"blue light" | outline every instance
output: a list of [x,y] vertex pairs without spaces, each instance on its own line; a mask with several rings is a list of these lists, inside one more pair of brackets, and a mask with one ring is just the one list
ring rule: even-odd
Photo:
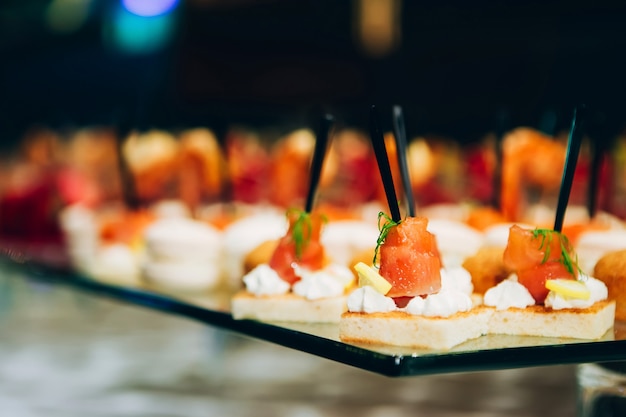
[[178,0],[120,0],[125,9],[134,14],[146,17],[157,16],[168,13],[176,7]]
[[[123,3],[116,3],[110,20],[104,27],[104,41],[115,50],[132,54],[147,54],[156,52],[167,46],[173,38],[176,22],[174,10],[170,8],[168,12],[155,15],[140,15],[130,11]],[[141,4],[154,3],[165,4],[164,1],[150,0],[143,0]],[[177,0],[167,0],[169,5],[174,5]],[[153,7],[153,11],[158,10]]]

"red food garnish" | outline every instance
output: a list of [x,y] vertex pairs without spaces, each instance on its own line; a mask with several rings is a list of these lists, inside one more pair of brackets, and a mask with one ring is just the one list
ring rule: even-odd
[[269,262],[269,266],[276,271],[282,279],[292,284],[300,280],[300,277],[296,275],[294,266],[298,266],[306,269],[315,270],[321,269],[324,265],[325,257],[325,252],[323,247],[320,242],[321,229],[325,220],[324,216],[317,213],[308,213],[296,210],[290,210],[287,214],[289,222],[289,228],[285,236],[281,238]]
[[379,247],[380,274],[391,283],[392,287],[387,296],[395,298],[402,297],[412,297],[431,294],[439,291],[441,287],[441,278],[440,274],[441,264],[439,253],[434,235],[427,231],[428,220],[423,217],[409,217],[397,224],[386,223],[381,230],[381,237],[385,239]]
[[549,291],[545,286],[546,280],[555,278],[568,279],[577,279],[578,268],[574,260],[575,256],[571,245],[566,236],[553,230],[543,229],[528,230],[515,225],[510,228],[508,243],[503,256],[503,260],[506,267],[512,270],[517,274],[519,282],[527,288],[535,300],[537,304],[543,304]]

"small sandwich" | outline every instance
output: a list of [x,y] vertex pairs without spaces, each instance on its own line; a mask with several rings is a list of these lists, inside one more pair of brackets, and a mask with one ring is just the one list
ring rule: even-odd
[[613,327],[615,318],[615,302],[608,299],[607,286],[601,281],[583,273],[578,266],[576,255],[571,244],[565,235],[549,229],[528,229],[515,225],[510,228],[508,242],[503,254],[503,263],[513,274],[485,292],[483,303],[494,311],[489,323],[489,333],[498,334],[537,336],[583,339],[600,339]]
[[283,322],[337,323],[346,308],[347,291],[353,286],[354,276],[348,267],[331,262],[320,240],[322,228],[325,222],[324,216],[316,212],[310,213],[293,209],[287,211],[289,226],[287,232],[278,242],[268,262],[258,265],[243,277],[245,288],[234,295],[231,304],[232,314],[235,319],[254,319],[262,321]]
[[463,267],[443,268],[435,236],[427,230],[428,219],[424,217],[409,217],[397,223],[381,213],[379,217],[380,235],[372,264],[358,263],[355,268],[359,274],[359,288],[354,290],[348,298],[348,311],[342,315],[339,327],[341,340],[350,343],[415,347],[444,350],[487,333],[490,310],[474,305],[471,296],[472,292],[471,277]]

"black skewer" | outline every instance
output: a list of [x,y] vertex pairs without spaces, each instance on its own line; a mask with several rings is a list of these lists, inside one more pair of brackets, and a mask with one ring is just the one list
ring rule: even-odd
[[305,204],[305,211],[309,214],[312,210],[319,182],[329,139],[330,132],[334,122],[334,117],[329,114],[324,114],[316,132],[316,140],[311,165],[308,191]]
[[402,107],[398,105],[393,107],[393,118],[394,136],[396,141],[397,155],[399,165],[402,179],[404,194],[407,206],[407,212],[410,217],[415,217],[415,204],[408,166],[407,155],[408,142],[406,136],[405,122]]
[[372,104],[370,111],[370,136],[384,188],[390,212],[391,217],[394,222],[400,222],[401,218],[398,202],[394,186],[392,174],[384,141],[384,137],[380,128],[379,118],[376,106]]
[[580,104],[575,110],[568,139],[567,150],[563,175],[558,198],[554,226],[554,230],[558,232],[562,231],[563,224],[565,213],[568,203],[575,170],[576,167],[583,134],[583,124],[586,111],[586,106]]

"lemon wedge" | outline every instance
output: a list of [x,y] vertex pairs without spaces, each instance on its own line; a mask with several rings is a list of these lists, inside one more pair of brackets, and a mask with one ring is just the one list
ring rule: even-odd
[[576,280],[566,279],[550,279],[546,281],[545,287],[550,290],[564,297],[580,299],[586,300],[590,298],[590,292],[588,288],[581,282]]
[[355,270],[358,274],[358,286],[361,287],[368,285],[372,287],[378,292],[384,295],[388,293],[392,286],[392,285],[373,268],[362,262],[358,262],[354,267]]

